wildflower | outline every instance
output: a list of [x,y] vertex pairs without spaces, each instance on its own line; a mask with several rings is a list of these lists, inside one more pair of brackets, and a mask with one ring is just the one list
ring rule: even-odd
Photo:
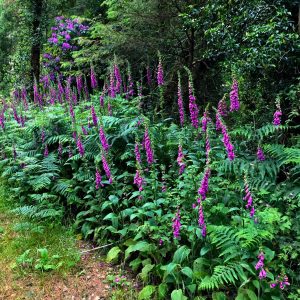
[[47,157],[49,154],[48,147],[46,143],[44,151],[44,157]]
[[147,161],[149,165],[153,163],[154,162],[153,151],[152,147],[151,146],[151,142],[148,130],[148,128],[146,128],[144,136],[144,143],[146,152],[147,160]]
[[181,86],[181,81],[180,74],[178,71],[178,103],[179,111],[180,123],[182,127],[184,124],[184,113],[183,102]]
[[206,198],[206,195],[208,191],[208,185],[209,179],[211,172],[210,168],[208,167],[207,167],[204,174],[203,179],[202,179],[200,188],[198,190],[198,194],[201,195],[201,199],[203,202]]
[[234,160],[235,156],[234,151],[234,147],[231,142],[230,139],[226,126],[221,122],[221,126],[223,137],[223,139],[222,140],[227,152],[227,155],[230,161]]
[[129,97],[133,97],[134,95],[134,83],[132,79],[131,70],[130,72],[130,67],[128,64],[128,89],[126,97],[128,98]]
[[136,170],[136,173],[134,179],[134,184],[136,184],[140,192],[143,190],[143,186],[144,180],[142,176],[140,175],[140,171],[138,170]]
[[178,151],[177,162],[179,166],[179,174],[181,175],[184,171],[186,166],[183,160],[184,160],[184,156],[182,148],[182,145],[179,145],[178,147]]
[[135,152],[135,156],[136,160],[140,165],[141,163],[141,156],[139,148],[139,144],[136,142],[134,152]]
[[122,80],[121,76],[120,71],[117,65],[115,63],[114,68],[114,73],[116,81],[116,84],[115,89],[116,93],[120,93],[122,84]]
[[83,87],[83,85],[82,76],[80,75],[76,77],[76,82],[78,94],[80,95],[81,91]]
[[207,109],[204,113],[202,120],[202,131],[205,132],[206,132],[207,128],[207,124],[209,120]]
[[218,113],[216,113],[216,129],[217,131],[222,129],[222,122],[220,116],[220,114]]
[[264,278],[266,278],[266,274],[267,275],[265,270],[262,268],[261,269],[259,273],[259,279],[262,280]]
[[227,108],[225,99],[225,95],[218,103],[218,110],[217,108],[218,113],[222,116],[226,116],[227,114]]
[[103,168],[108,179],[110,184],[112,184],[112,178],[110,169],[106,159],[103,153],[102,156],[102,160]]
[[238,83],[235,78],[233,81],[233,83],[231,88],[230,97],[230,111],[235,111],[239,110],[240,104],[239,105],[238,90]]
[[196,103],[196,99],[193,93],[193,88],[191,80],[191,78],[190,78],[188,83],[189,87],[189,108],[191,120],[193,127],[197,129],[199,125],[198,117],[199,111],[199,110]]
[[84,126],[80,127],[82,128],[82,132],[84,135],[88,135],[88,133],[85,127]]
[[159,54],[159,61],[157,75],[157,80],[158,86],[162,86],[164,83],[164,75],[163,70],[162,61],[160,53]]
[[263,151],[261,147],[258,147],[257,154],[257,159],[260,161],[264,161],[265,159],[265,157]]
[[98,124],[98,119],[96,114],[94,106],[92,104],[91,109],[92,120],[94,125],[96,128]]
[[70,115],[73,122],[75,121],[75,113],[73,107],[74,106],[70,103],[69,107],[70,111]]
[[206,164],[209,164],[209,154],[211,150],[210,142],[209,139],[208,132],[206,132],[206,139],[205,143],[206,153]]
[[71,45],[68,43],[64,42],[62,45],[62,49],[65,51],[66,50],[70,50],[71,49]]
[[287,275],[283,274],[285,275],[278,275],[276,280],[275,283],[271,283],[270,286],[272,288],[274,288],[279,284],[280,289],[282,290],[286,287],[284,286],[287,286],[291,284],[289,283]]
[[180,210],[178,209],[175,216],[172,221],[173,221],[173,226],[172,224],[173,231],[173,235],[175,239],[179,239],[180,235],[181,224],[180,221]]
[[99,189],[101,185],[102,188],[104,185],[102,184],[102,180],[101,175],[98,169],[96,169],[96,176],[95,174],[96,178],[95,183],[97,191]]
[[280,109],[277,109],[274,114],[273,123],[273,125],[278,126],[281,124],[281,119],[282,113]]
[[101,144],[105,152],[107,153],[109,149],[109,146],[106,138],[105,133],[102,127],[100,127],[99,136]]
[[163,244],[163,240],[161,238],[159,241],[159,246],[162,246]]
[[97,82],[96,75],[94,71],[94,69],[95,68],[91,67],[90,72],[91,82],[91,86],[93,89],[97,88]]
[[77,141],[77,147],[79,152],[82,158],[84,155],[84,147],[81,141],[80,136],[78,136]]
[[198,198],[199,208],[199,213],[198,222],[199,226],[201,229],[201,233],[204,238],[206,235],[206,226],[204,218],[203,209],[203,207],[202,202],[200,198]]
[[110,74],[110,83],[109,90],[110,94],[108,95],[112,98],[115,98],[116,94],[115,93],[114,78],[114,75],[112,71]]

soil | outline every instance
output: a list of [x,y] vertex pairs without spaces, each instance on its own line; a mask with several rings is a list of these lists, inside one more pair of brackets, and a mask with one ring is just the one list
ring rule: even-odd
[[[26,276],[16,277],[9,266],[5,269],[0,270],[5,274],[5,278],[1,278],[0,293],[0,300],[27,300],[31,299],[38,300],[92,300],[109,299],[110,287],[105,281],[107,274],[112,273],[113,269],[112,266],[102,261],[92,252],[82,255],[81,259],[76,268],[75,272],[64,276],[58,274],[48,275],[44,277],[33,274],[27,274]],[[79,248],[90,248],[90,245],[86,243],[80,242]]]

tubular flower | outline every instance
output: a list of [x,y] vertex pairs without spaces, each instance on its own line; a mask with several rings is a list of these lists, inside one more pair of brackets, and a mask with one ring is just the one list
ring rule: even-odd
[[74,123],[75,120],[75,113],[73,107],[74,106],[70,103],[69,107],[70,113],[71,118]]
[[44,157],[48,157],[49,153],[47,143],[45,146],[44,153]]
[[23,87],[21,92],[21,96],[23,103],[25,111],[26,110],[28,110],[27,96],[27,92],[25,87]]
[[253,199],[250,190],[249,185],[247,181],[246,176],[244,177],[245,185],[245,197],[242,199],[245,201],[247,201],[246,208],[250,210],[250,215],[251,219],[253,217],[255,213],[255,209],[253,203]]
[[199,110],[196,103],[196,99],[193,93],[193,89],[191,81],[189,79],[189,84],[188,82],[189,88],[189,108],[191,120],[193,127],[197,129],[199,125],[198,117],[199,111]]
[[91,109],[92,120],[94,125],[96,128],[98,124],[98,119],[96,114],[94,106],[92,104]]
[[206,132],[206,140],[205,144],[206,150],[206,162],[208,165],[209,161],[209,154],[211,150],[210,142],[209,139],[208,132]]
[[181,224],[180,219],[180,210],[178,209],[175,216],[172,221],[173,223],[172,227],[173,229],[173,235],[175,239],[179,239],[180,235]]
[[101,144],[105,152],[107,153],[109,149],[109,146],[106,138],[105,133],[102,127],[100,127],[99,136]]
[[209,121],[209,117],[207,111],[205,111],[202,119],[202,131],[205,132],[207,131],[207,124]]
[[104,185],[102,184],[102,180],[101,175],[98,169],[96,169],[96,171],[95,178],[96,176],[95,182],[95,186],[97,190],[101,187],[99,186],[103,187]]
[[204,174],[203,179],[202,179],[200,188],[198,189],[198,193],[201,197],[201,199],[203,202],[206,198],[206,195],[208,191],[208,187],[209,179],[211,172],[210,168],[208,167],[207,167]]
[[264,253],[262,252],[260,252],[258,256],[259,260],[255,266],[256,271],[257,270],[260,270],[259,274],[259,278],[261,281],[264,277],[265,279],[267,274],[264,268]]
[[80,128],[82,128],[82,132],[84,135],[88,135],[87,129],[83,126]]
[[77,139],[77,147],[79,152],[82,158],[84,155],[84,147],[81,141],[80,136],[78,136]]
[[120,71],[117,65],[115,63],[114,68],[114,75],[116,80],[116,84],[115,89],[116,93],[120,93],[121,92],[122,80],[121,76]]
[[288,278],[288,276],[284,274],[285,275],[278,275],[276,280],[275,283],[271,283],[270,286],[272,288],[274,288],[279,284],[280,289],[282,290],[286,287],[284,286],[289,286],[290,284]]
[[281,119],[282,113],[280,109],[277,109],[274,114],[273,119],[273,125],[278,126],[281,124]]
[[162,62],[160,54],[159,55],[159,61],[157,75],[157,80],[158,86],[162,86],[164,83],[164,74],[163,69]]
[[222,129],[222,122],[220,116],[220,115],[217,111],[216,116],[216,130],[218,131]]
[[218,104],[218,108],[217,110],[220,115],[225,117],[227,114],[227,107],[225,99],[225,95],[219,102]]
[[136,160],[140,165],[141,163],[141,156],[139,148],[139,144],[136,142],[134,152],[135,152],[135,156]]
[[178,148],[178,153],[177,162],[179,166],[179,173],[180,175],[183,174],[184,170],[185,170],[186,164],[184,162],[184,154],[182,149],[182,145],[179,145]]
[[238,93],[238,83],[236,79],[234,79],[233,82],[231,89],[230,96],[230,111],[238,111],[240,106],[239,102]]
[[261,147],[258,147],[257,152],[257,159],[260,161],[264,161],[265,159],[265,157],[263,151]]
[[234,147],[231,142],[230,139],[226,126],[222,123],[221,124],[223,138],[222,140],[227,152],[227,155],[230,161],[234,160],[235,156],[234,151]]
[[146,152],[147,160],[147,161],[149,165],[153,163],[154,161],[154,159],[153,150],[151,146],[151,142],[148,130],[148,128],[146,128],[144,136],[144,143]]
[[80,75],[76,77],[76,82],[78,95],[79,93],[79,96],[83,88],[83,83],[82,76]]
[[206,227],[203,211],[203,207],[202,202],[200,198],[198,198],[199,208],[199,214],[198,221],[199,227],[200,227],[202,231],[201,232],[203,237],[207,236],[206,235]]
[[110,74],[110,82],[109,91],[109,95],[111,98],[115,98],[116,96],[116,94],[114,82],[114,75],[112,71]]
[[95,68],[91,67],[90,72],[91,82],[91,86],[93,89],[97,88],[97,84],[98,86],[97,82],[96,75],[94,71],[94,69]]
[[106,159],[104,155],[102,153],[102,160],[103,168],[108,179],[110,184],[112,184],[113,181],[112,178],[110,169]]
[[181,86],[181,81],[180,74],[178,71],[178,105],[179,111],[180,123],[182,127],[184,124],[184,115],[183,100]]
[[136,173],[134,179],[134,184],[136,184],[140,192],[143,190],[143,186],[144,180],[142,176],[140,175],[140,171],[138,170],[136,170]]

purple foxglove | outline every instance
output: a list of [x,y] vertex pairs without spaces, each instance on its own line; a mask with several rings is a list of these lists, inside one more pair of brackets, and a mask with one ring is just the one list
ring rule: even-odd
[[136,142],[134,152],[135,152],[135,156],[136,160],[140,165],[141,163],[141,156],[139,148],[139,144]]
[[94,125],[96,128],[98,124],[98,119],[96,114],[94,106],[92,104],[91,109],[92,120]]
[[99,186],[103,187],[104,185],[102,184],[102,180],[101,175],[98,169],[96,169],[96,171],[95,178],[96,176],[95,182],[95,186],[97,190],[101,187]]
[[178,151],[177,162],[179,166],[179,173],[180,175],[183,174],[184,171],[186,166],[184,162],[184,156],[183,152],[182,147],[180,144],[178,147]]
[[154,159],[153,150],[151,146],[151,142],[148,130],[148,128],[146,128],[144,135],[144,141],[145,149],[146,153],[147,161],[149,165],[153,163],[154,161]]
[[201,197],[201,201],[204,201],[206,199],[206,195],[208,191],[208,187],[209,179],[211,172],[210,168],[208,167],[207,167],[204,174],[203,179],[202,179],[200,188],[198,189],[198,193]]
[[85,156],[84,155],[84,147],[81,141],[80,136],[78,136],[77,139],[77,148],[79,152],[81,157]]
[[110,169],[106,159],[104,155],[102,153],[102,160],[103,168],[108,179],[110,184],[112,184],[113,181],[112,178]]
[[173,235],[175,239],[179,239],[180,237],[181,222],[180,221],[180,210],[178,209],[175,216],[172,221],[173,223],[172,227],[173,229]]
[[238,83],[234,78],[233,83],[231,88],[230,97],[230,111],[238,111],[240,106],[239,102],[238,91]]
[[281,110],[276,110],[273,117],[273,125],[278,126],[281,124],[281,118],[282,114]]
[[91,83],[91,87],[94,89],[96,89],[98,84],[97,83],[96,75],[94,71],[94,69],[95,68],[91,67],[90,72]]
[[106,138],[105,133],[102,127],[100,127],[99,134],[99,138],[102,146],[105,152],[107,153],[109,149],[109,146]]
[[265,159],[265,157],[263,151],[261,147],[258,147],[257,152],[257,159],[260,161],[264,161]]

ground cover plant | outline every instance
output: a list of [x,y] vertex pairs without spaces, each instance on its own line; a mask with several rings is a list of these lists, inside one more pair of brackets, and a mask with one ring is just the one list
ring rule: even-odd
[[[296,300],[298,283],[299,217],[296,213],[299,206],[299,196],[297,187],[299,171],[299,148],[279,144],[293,126],[281,124],[282,114],[279,102],[274,107],[274,119],[268,120],[261,128],[254,128],[250,125],[234,126],[233,120],[240,110],[238,82],[234,79],[232,85],[216,107],[208,105],[199,109],[194,94],[192,76],[188,69],[182,70],[188,74],[188,111],[184,108],[180,72],[178,78],[178,117],[164,117],[163,104],[164,79],[162,58],[159,57],[157,71],[157,91],[150,91],[156,115],[143,109],[147,97],[144,93],[143,82],[138,82],[138,91],[134,90],[128,70],[122,74],[117,63],[112,63],[106,87],[98,90],[99,82],[92,66],[90,76],[90,91],[85,84],[82,75],[67,77],[65,81],[58,77],[39,88],[35,84],[34,103],[29,102],[24,90],[14,92],[13,102],[3,102],[1,118],[2,178],[20,205],[14,212],[39,219],[72,220],[84,236],[100,243],[113,243],[106,258],[110,262],[126,262],[146,284],[139,295],[140,299],[171,297],[175,299],[227,298],[246,299],[280,299],[284,294]],[[44,270],[58,267],[57,257],[49,257],[46,249],[39,249],[41,256],[34,268]],[[21,264],[33,263],[24,252]]]
[[[299,35],[295,26],[295,4],[279,0],[273,5],[260,0],[247,3],[236,1],[210,1],[200,4],[193,1],[123,1],[75,2],[67,8],[53,0],[53,7],[32,5],[35,1],[14,4],[20,9],[19,22],[24,25],[24,36],[16,38],[17,44],[9,47],[15,51],[9,65],[5,56],[0,56],[3,66],[0,70],[3,87],[0,110],[0,163],[1,185],[13,200],[12,213],[30,220],[19,224],[17,230],[35,232],[42,235],[46,227],[71,226],[86,239],[104,248],[107,263],[119,264],[131,270],[143,287],[137,289],[127,278],[126,273],[108,274],[106,281],[117,291],[111,298],[166,299],[251,299],[296,299],[300,297],[299,257],[300,253],[299,122],[299,83],[297,61],[297,43]],[[39,245],[34,253],[26,246],[16,259],[15,266],[42,273],[62,271],[64,262],[62,253],[50,251],[50,246]],[[7,16],[14,11],[14,5],[9,10],[1,0],[3,9],[0,22],[8,26]],[[34,37],[30,48],[22,42],[29,31]],[[31,61],[19,67],[14,61],[24,61],[31,56]],[[68,16],[54,16],[55,8]],[[24,23],[23,15],[36,16]]]

